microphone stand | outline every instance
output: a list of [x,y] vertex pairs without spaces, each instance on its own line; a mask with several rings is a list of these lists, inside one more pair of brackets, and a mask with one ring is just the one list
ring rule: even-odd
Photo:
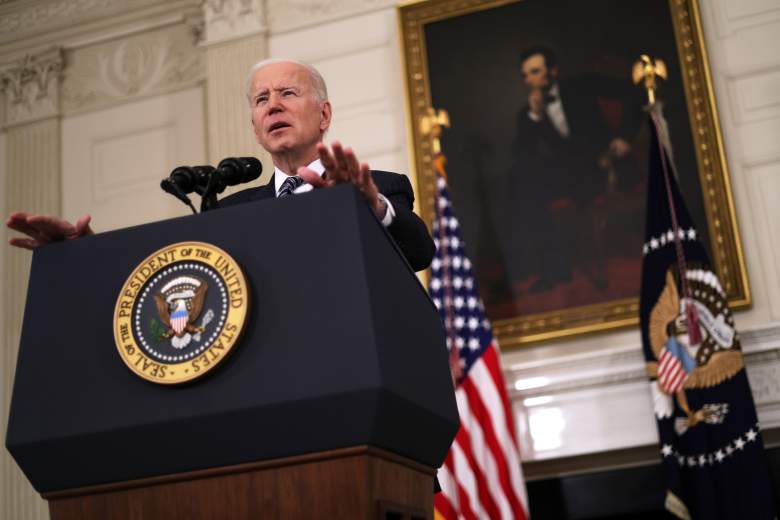
[[220,172],[214,171],[209,174],[207,183],[205,187],[196,187],[196,191],[201,197],[200,213],[217,208],[217,194],[223,192],[224,188],[221,184]]

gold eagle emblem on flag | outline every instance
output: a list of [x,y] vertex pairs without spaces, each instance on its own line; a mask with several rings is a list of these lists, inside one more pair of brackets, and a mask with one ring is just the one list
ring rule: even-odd
[[[721,287],[715,274],[706,267],[696,267],[689,264],[686,274],[687,282],[691,287],[692,298],[681,298],[672,269],[667,271],[665,285],[650,313],[648,332],[651,346],[656,361],[647,363],[647,371],[650,377],[656,415],[661,419],[673,416],[673,397],[687,417],[676,419],[675,428],[679,435],[700,423],[720,424],[728,410],[726,406],[718,403],[708,404],[698,410],[690,410],[685,393],[686,389],[699,389],[713,387],[734,376],[745,366],[731,316]],[[698,336],[689,332],[685,308],[690,305],[696,306],[700,341],[693,343],[690,338]]]

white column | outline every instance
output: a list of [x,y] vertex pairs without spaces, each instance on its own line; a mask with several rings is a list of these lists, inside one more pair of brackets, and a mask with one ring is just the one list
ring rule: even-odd
[[211,163],[215,163],[225,157],[234,156],[257,156],[265,163],[263,181],[271,175],[270,159],[263,149],[255,142],[250,125],[250,115],[245,95],[247,72],[252,65],[268,56],[268,48],[266,16],[262,0],[206,0],[203,5],[205,24],[204,39],[202,43],[206,48],[207,70],[207,113],[209,157]]
[[[60,132],[58,86],[63,57],[58,49],[43,54],[28,56],[18,62],[0,69],[0,84],[5,94],[6,138],[4,204],[7,211],[22,210],[33,212],[58,214],[61,209],[60,164]],[[0,317],[1,342],[0,365],[2,372],[2,389],[0,438],[5,439],[6,428],[17,357],[31,254],[3,245],[3,313]],[[7,451],[0,448],[0,481],[2,485],[0,497],[0,517],[11,519],[48,519],[48,506],[34,490]],[[4,231],[5,243],[9,233]]]

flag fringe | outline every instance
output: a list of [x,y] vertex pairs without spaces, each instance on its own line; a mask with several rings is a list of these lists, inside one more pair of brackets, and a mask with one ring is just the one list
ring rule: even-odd
[[682,520],[691,520],[691,516],[685,504],[675,494],[668,490],[667,493],[665,502],[665,506],[668,511]]

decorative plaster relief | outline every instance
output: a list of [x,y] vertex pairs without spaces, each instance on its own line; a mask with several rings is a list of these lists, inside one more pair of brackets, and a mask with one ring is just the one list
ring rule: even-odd
[[68,53],[69,65],[65,72],[62,90],[64,113],[73,113],[101,107],[138,97],[158,94],[191,86],[205,79],[205,62],[202,50],[195,46],[189,28],[182,24],[169,29],[144,34],[95,46],[75,50]]
[[58,48],[34,55],[27,55],[17,62],[0,68],[0,88],[5,94],[6,124],[11,125],[28,122],[49,117],[56,116],[59,112],[59,79],[63,65],[62,50]]
[[203,0],[203,9],[205,21],[204,44],[212,44],[241,38],[266,31],[266,20],[265,11],[262,0]]
[[344,17],[383,7],[392,7],[396,5],[396,0],[341,0],[323,1],[301,0],[267,0],[268,22],[272,33],[280,32],[318,24],[339,17]]

